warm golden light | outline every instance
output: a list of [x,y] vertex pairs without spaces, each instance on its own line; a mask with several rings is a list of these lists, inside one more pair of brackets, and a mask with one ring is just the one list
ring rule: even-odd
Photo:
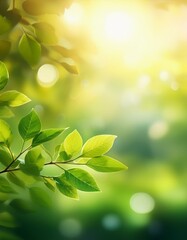
[[146,193],[140,192],[141,193],[137,193],[132,196],[130,200],[130,206],[133,211],[140,214],[145,214],[150,212],[154,209],[155,205],[155,201],[154,200],[150,195]]
[[45,64],[41,66],[38,71],[37,76],[37,80],[40,85],[44,87],[50,87],[54,85],[58,79],[59,75],[59,73],[57,69],[54,65],[49,64]]
[[75,26],[80,25],[82,21],[83,17],[83,9],[80,4],[76,3],[74,3],[69,7],[71,8],[65,9],[65,11],[63,17],[62,17],[67,24]]

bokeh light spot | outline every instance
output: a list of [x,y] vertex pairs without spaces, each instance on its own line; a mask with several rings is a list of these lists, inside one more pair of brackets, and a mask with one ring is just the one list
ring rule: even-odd
[[150,195],[146,193],[140,192],[141,193],[137,193],[132,196],[130,200],[130,206],[133,211],[140,214],[145,214],[150,212],[154,209],[155,205],[155,201],[154,200]]
[[50,87],[54,85],[58,79],[59,77],[59,73],[57,69],[54,65],[50,64],[45,64],[41,66],[38,71],[37,75],[37,79],[39,84],[44,87]]
[[114,214],[107,214],[109,215],[104,216],[102,220],[102,223],[103,227],[107,229],[108,230],[115,230],[119,228],[121,224],[121,222],[118,216]]
[[169,127],[167,123],[163,121],[157,121],[151,125],[148,131],[148,134],[151,139],[159,139],[163,137],[168,133],[169,129]]
[[62,235],[69,238],[74,238],[80,235],[82,231],[82,227],[81,223],[77,220],[73,218],[71,218],[63,220],[60,224],[59,229]]
[[83,15],[83,9],[80,4],[76,3],[74,3],[69,7],[71,8],[65,9],[65,11],[63,17],[66,23],[70,25],[76,26],[81,24],[82,23]]

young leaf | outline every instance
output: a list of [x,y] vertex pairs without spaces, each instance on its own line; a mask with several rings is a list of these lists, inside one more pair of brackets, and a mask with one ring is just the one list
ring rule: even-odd
[[95,181],[91,175],[87,172],[84,170],[78,168],[74,168],[66,171],[65,172],[66,177],[69,183],[76,188],[83,191],[99,191],[99,189]]
[[4,177],[0,176],[0,192],[7,193],[16,193],[16,192],[12,187],[10,184]]
[[76,66],[75,65],[71,65],[65,62],[61,62],[60,64],[70,73],[74,74],[78,74],[78,70]]
[[55,183],[53,179],[47,178],[43,178],[44,182],[44,183],[48,188],[54,192],[55,190]]
[[19,177],[18,178],[16,174],[12,172],[8,172],[7,175],[7,179],[8,177],[9,181],[22,188],[25,188],[25,184]]
[[0,105],[6,105],[10,107],[17,107],[25,104],[31,101],[28,97],[21,93],[15,90],[9,90],[11,91],[7,91],[1,94],[0,95]]
[[27,174],[31,175],[38,176],[43,167],[44,163],[45,163],[45,159],[43,157],[41,152],[41,148],[39,147],[38,147],[31,150],[26,154],[25,159],[25,163],[21,163],[20,166],[21,170]]
[[49,141],[53,139],[62,133],[66,128],[50,128],[52,129],[47,129],[42,131],[35,136],[32,142],[32,146],[34,147],[43,143]]
[[101,172],[113,172],[127,169],[127,166],[126,166],[120,162],[110,157],[106,156],[102,156],[100,157],[96,157],[89,160],[86,165],[95,170]]
[[19,45],[19,51],[23,58],[27,61],[30,66],[34,66],[34,65],[38,64],[39,60],[40,60],[41,52],[41,47],[39,43],[31,36],[27,34],[28,35],[24,34],[23,35],[20,40]]
[[29,189],[30,194],[32,201],[36,204],[41,207],[47,207],[51,206],[52,202],[52,200],[49,195],[48,195],[46,191],[45,191],[41,188],[37,187],[33,187]]
[[32,111],[27,115],[21,119],[19,124],[18,126],[19,132],[21,136],[24,140],[27,140],[32,138],[37,134],[40,132],[41,128],[41,123],[39,118],[36,112],[32,108]]
[[95,157],[100,156],[104,154],[110,150],[113,145],[114,141],[116,138],[116,136],[112,135],[97,135],[87,140],[83,147],[83,155],[81,156],[88,157]]
[[6,106],[1,106],[0,109],[0,117],[6,118],[10,118],[14,116],[14,113],[10,110],[11,109]]
[[0,15],[0,35],[5,33],[9,31],[11,28],[11,23],[8,21],[9,20],[4,17]]
[[0,161],[4,166],[8,166],[12,161],[13,160],[11,155],[7,148],[8,147],[2,146],[0,146]]
[[0,142],[3,143],[10,143],[12,136],[12,134],[9,126],[5,121],[0,119]]
[[34,23],[33,26],[35,29],[36,34],[38,39],[39,39],[39,41],[45,44],[56,44],[57,40],[57,38],[55,34],[54,28],[49,24],[45,22],[41,22],[37,23]]
[[0,90],[2,90],[6,85],[9,79],[9,74],[5,64],[4,63],[0,61]]
[[73,198],[78,199],[77,189],[70,184],[66,178],[65,174],[63,174],[59,177],[55,177],[54,180],[56,181],[56,185],[59,191],[63,194],[69,197]]
[[75,130],[67,136],[64,141],[64,144],[63,144],[65,152],[69,155],[72,156],[79,154],[82,148],[82,138],[78,131],[76,130]]

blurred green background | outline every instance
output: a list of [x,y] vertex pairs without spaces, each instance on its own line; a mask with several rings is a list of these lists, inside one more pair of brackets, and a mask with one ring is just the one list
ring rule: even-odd
[[[186,160],[187,152],[187,48],[187,1],[151,0],[116,1],[108,0],[80,0],[73,2],[63,15],[55,18],[51,16],[44,16],[49,22],[53,22],[56,32],[61,38],[61,42],[66,47],[71,49],[76,63],[79,69],[79,75],[72,75],[50,62],[48,58],[43,57],[39,66],[32,70],[21,60],[20,56],[13,54],[6,60],[12,78],[7,88],[20,90],[34,100],[31,104],[16,111],[16,118],[8,120],[16,127],[16,121],[33,106],[38,111],[45,127],[70,127],[70,131],[76,128],[83,136],[84,140],[94,135],[103,133],[114,134],[118,136],[110,155],[121,160],[129,167],[128,171],[118,173],[106,174],[91,172],[96,178],[103,193],[80,193],[80,201],[69,199],[57,193],[54,197],[54,207],[50,210],[42,210],[32,214],[16,214],[20,226],[16,231],[19,236],[28,240],[34,239],[97,240],[109,239],[128,240],[162,240],[185,240],[187,235],[187,164]],[[16,37],[12,32],[12,41]]]

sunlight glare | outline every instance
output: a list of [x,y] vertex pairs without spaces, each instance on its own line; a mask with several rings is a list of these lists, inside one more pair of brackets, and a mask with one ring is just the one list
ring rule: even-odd
[[57,69],[54,65],[50,64],[45,64],[41,66],[38,71],[37,75],[37,79],[39,84],[44,87],[51,87],[55,84],[59,77],[59,73]]
[[76,26],[80,25],[82,23],[83,15],[83,9],[80,4],[76,3],[74,3],[69,7],[71,8],[65,9],[65,11],[63,17],[63,18],[67,24],[71,25]]
[[151,125],[148,131],[148,134],[151,139],[159,139],[163,137],[168,133],[169,129],[169,127],[167,123],[163,121],[157,121]]

